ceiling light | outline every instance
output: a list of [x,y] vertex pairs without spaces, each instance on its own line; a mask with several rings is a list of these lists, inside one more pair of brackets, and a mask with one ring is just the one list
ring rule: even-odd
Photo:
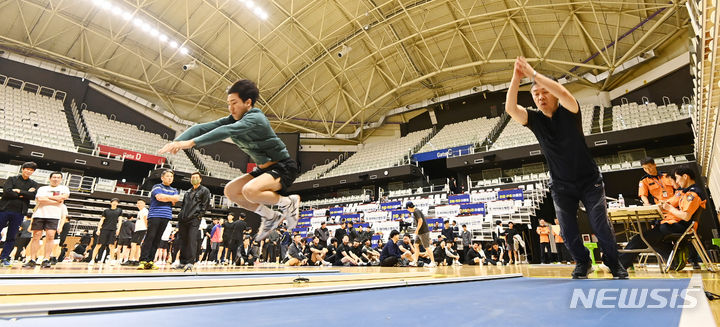
[[187,55],[189,52],[190,51],[186,48],[184,47],[182,47],[181,46],[180,51],[183,55]]
[[159,38],[161,42],[166,42],[168,41],[168,37],[164,34],[160,34]]
[[121,17],[122,15],[122,18],[126,20],[130,20],[132,18],[132,14],[130,12],[124,11],[123,10]]
[[151,35],[157,37],[159,35],[159,31],[158,30],[154,28],[150,28],[150,31],[149,31]]
[[172,41],[168,44],[173,48],[177,48],[178,47],[178,43],[176,41]]

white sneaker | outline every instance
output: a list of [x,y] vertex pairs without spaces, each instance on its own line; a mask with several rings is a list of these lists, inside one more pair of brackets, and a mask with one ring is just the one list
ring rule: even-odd
[[288,196],[291,202],[291,204],[287,206],[282,209],[283,213],[283,217],[286,221],[288,230],[291,230],[297,226],[299,219],[299,212],[301,197],[298,195],[293,194]]
[[326,261],[322,261],[322,265],[325,266],[332,266],[332,265],[331,263]]
[[171,266],[172,269],[180,269],[184,267],[185,266],[181,265],[179,261],[175,261]]
[[437,267],[437,263],[435,262],[431,262],[430,264],[426,265],[426,267],[431,268]]
[[[279,212],[275,212],[272,218],[261,217],[261,223],[258,234],[256,236],[255,241],[259,242],[267,237],[271,231],[275,229],[279,226],[282,221],[283,216]],[[287,228],[290,230],[293,228]],[[297,221],[294,223],[297,224]]]
[[414,262],[410,262],[408,265],[408,266],[417,267],[417,262],[413,261]]

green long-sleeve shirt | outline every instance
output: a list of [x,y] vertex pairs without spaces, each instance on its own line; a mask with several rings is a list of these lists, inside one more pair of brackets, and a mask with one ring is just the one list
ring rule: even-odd
[[193,140],[197,146],[207,145],[221,141],[229,137],[240,149],[250,156],[253,161],[258,164],[263,164],[270,161],[281,161],[290,158],[289,154],[284,143],[278,137],[272,129],[268,120],[259,108],[252,108],[239,120],[235,120],[232,115],[210,122],[194,125],[188,129],[175,139],[177,141]]

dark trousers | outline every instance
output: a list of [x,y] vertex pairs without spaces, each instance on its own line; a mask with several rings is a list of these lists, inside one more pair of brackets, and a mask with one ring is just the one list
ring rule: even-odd
[[612,268],[619,264],[617,246],[613,228],[608,218],[607,213],[604,185],[601,177],[593,181],[572,184],[554,181],[550,187],[555,209],[561,228],[561,236],[565,241],[566,247],[577,264],[590,264],[590,258],[589,251],[584,245],[579,232],[577,213],[580,201],[584,204],[590,224],[598,240],[599,246],[603,252],[604,256],[603,260],[606,265]]
[[14,260],[18,260],[23,257],[22,253],[27,246],[30,242],[32,238],[25,238],[21,237],[16,240],[15,248],[16,248],[15,253]]
[[190,222],[183,222],[179,223],[179,228],[176,239],[175,246],[180,252],[180,264],[194,264],[197,258],[198,240],[199,234],[198,232],[199,220],[194,220]]
[[230,262],[233,263],[238,260],[238,251],[240,243],[238,240],[231,240],[228,245],[229,249],[228,248],[229,253],[228,257]]
[[556,247],[558,252],[558,261],[562,262],[563,261],[572,261],[567,249],[567,248],[564,243],[556,243]]
[[10,259],[10,254],[15,244],[15,240],[17,236],[19,229],[24,217],[22,214],[17,212],[4,211],[0,213],[0,230],[7,226],[6,239],[3,245],[2,251],[0,254],[0,260],[5,259]]
[[196,249],[196,253],[195,262],[200,261],[200,255],[201,255],[200,251],[202,247],[203,233],[203,231],[198,230],[196,234],[199,236],[197,236]]
[[279,254],[279,248],[278,244],[275,244],[271,242],[269,242],[265,244],[265,251],[264,251],[266,262],[274,262],[276,261]]
[[150,262],[153,261],[158,248],[161,242],[162,235],[167,226],[169,219],[155,217],[151,218],[148,218],[148,226],[146,235],[141,248],[141,254],[140,261]]
[[551,253],[550,244],[549,242],[547,243],[540,243],[541,261],[541,263],[549,263],[550,261],[550,255]]
[[203,254],[202,260],[200,261],[207,261],[212,251],[211,246],[211,241],[209,237],[206,240],[206,248]]
[[[673,246],[670,242],[663,242],[663,239],[666,235],[676,233],[683,233],[687,227],[677,223],[674,224],[657,224],[651,229],[644,231],[643,234],[645,238],[654,249],[666,260],[669,256]],[[647,247],[639,235],[634,235],[629,241],[625,248],[626,249],[642,249]],[[634,260],[638,254],[636,253],[622,253],[620,256],[620,263],[626,268],[632,266]]]
[[398,261],[398,257],[394,256],[390,256],[383,259],[383,260],[380,264],[380,266],[385,267],[393,267],[397,265]]

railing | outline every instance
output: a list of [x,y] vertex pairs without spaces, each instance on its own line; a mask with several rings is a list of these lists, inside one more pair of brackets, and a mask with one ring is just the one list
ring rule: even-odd
[[[74,99],[72,100],[71,101],[71,110],[75,124],[77,128],[81,142],[83,143],[85,142],[88,135],[79,112],[78,108]],[[84,103],[81,105],[85,105]]]

